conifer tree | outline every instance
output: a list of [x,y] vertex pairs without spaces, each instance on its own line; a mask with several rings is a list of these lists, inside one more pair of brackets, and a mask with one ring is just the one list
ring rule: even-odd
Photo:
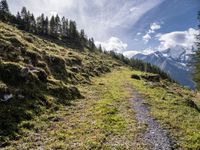
[[44,19],[44,14],[43,14],[37,18],[37,33],[43,35],[44,34],[44,30],[45,26],[44,23],[45,19],[44,21],[45,17]]
[[68,35],[68,18],[67,20],[64,16],[62,19],[61,27],[62,25],[61,33],[63,37],[67,37]]
[[92,38],[90,39],[89,40],[89,47],[91,51],[94,51],[96,47],[94,43],[94,39]]
[[69,34],[70,38],[74,38],[73,39],[77,37],[77,31],[76,22],[75,21],[71,21],[70,19],[69,26]]
[[37,31],[36,25],[36,21],[34,16],[33,13],[30,17],[30,27],[29,31],[32,33],[36,33]]
[[8,5],[7,0],[2,0],[0,4],[0,10],[4,12],[9,13],[9,9]]
[[55,21],[55,32],[56,36],[60,35],[61,33],[61,24],[60,17],[57,15],[56,14]]
[[53,15],[50,20],[50,31],[49,31],[51,36],[55,36],[56,32],[56,28],[55,25],[56,27],[55,21],[55,17]]
[[48,35],[49,21],[47,16],[44,21],[44,34],[47,35]]
[[28,12],[26,8],[27,7],[23,7],[21,11],[21,16],[20,14],[21,18],[21,29],[26,30],[27,30],[28,26],[27,28],[28,24]]
[[198,28],[197,43],[197,50],[194,56],[194,64],[195,70],[193,74],[194,81],[196,82],[197,89],[199,89],[200,91],[200,12],[199,10],[198,17],[199,24]]
[[6,0],[2,0],[0,3],[0,20],[3,21],[8,21],[10,16],[10,13],[7,1]]

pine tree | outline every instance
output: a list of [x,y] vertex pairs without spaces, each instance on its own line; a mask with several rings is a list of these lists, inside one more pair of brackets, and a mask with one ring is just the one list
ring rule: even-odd
[[52,16],[50,22],[50,31],[49,32],[51,36],[55,36],[56,32],[56,27],[55,18],[56,17]]
[[37,33],[41,35],[44,35],[44,27],[45,29],[44,24],[44,18],[45,20],[44,15],[43,13],[41,16],[37,17]]
[[82,29],[81,28],[80,37],[80,41],[82,46],[86,45],[87,39],[85,33],[86,32]]
[[22,30],[26,30],[27,32],[28,24],[28,12],[26,8],[27,7],[23,7],[21,11],[21,16],[20,14],[22,23],[21,24],[21,28]]
[[44,34],[47,35],[48,35],[49,21],[47,16],[44,21]]
[[8,4],[6,0],[2,0],[0,4],[0,10],[4,12],[9,13],[10,12],[9,9]]
[[61,33],[64,38],[68,36],[68,19],[64,19],[66,18],[64,16],[62,19],[61,27],[62,25]]
[[77,36],[77,31],[76,22],[75,21],[71,21],[70,19],[69,26],[69,37],[75,39]]
[[37,31],[36,25],[36,21],[34,15],[32,14],[30,18],[30,27],[29,32],[34,33],[38,32]]
[[94,43],[94,39],[92,38],[90,39],[89,40],[89,48],[91,51],[95,51],[96,47]]
[[195,83],[196,81],[197,89],[199,89],[200,91],[200,13],[199,11],[198,16],[199,25],[198,28],[199,28],[198,31],[199,31],[197,37],[197,48],[198,48],[194,56],[192,57],[194,57],[193,61],[194,59],[194,64],[195,70],[193,76]]
[[56,14],[55,21],[55,30],[56,36],[60,35],[61,33],[61,24],[60,17],[57,15]]
[[2,0],[0,3],[0,20],[3,21],[9,21],[10,17],[9,19],[10,16],[10,13],[7,1],[6,0]]

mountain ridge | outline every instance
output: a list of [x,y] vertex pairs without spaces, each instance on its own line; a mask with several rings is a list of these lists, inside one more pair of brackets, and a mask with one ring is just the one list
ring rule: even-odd
[[[146,62],[150,63],[157,66],[167,73],[177,82],[184,86],[186,86],[192,89],[195,89],[195,84],[192,80],[192,69],[189,65],[190,61],[191,63],[192,56],[194,52],[194,48],[193,48],[189,50],[182,47],[178,47],[178,46],[173,49],[167,49],[163,51],[158,51],[148,54],[144,54],[140,53],[133,56],[132,58],[142,60]],[[184,77],[183,75],[184,73]]]

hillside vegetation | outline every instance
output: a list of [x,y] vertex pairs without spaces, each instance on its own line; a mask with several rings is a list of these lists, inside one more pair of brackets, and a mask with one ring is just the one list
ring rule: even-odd
[[[42,109],[57,109],[56,105],[57,103],[68,104],[72,100],[78,98],[83,98],[76,86],[78,84],[86,84],[90,83],[90,78],[94,76],[98,76],[106,72],[110,72],[111,68],[121,65],[109,56],[98,52],[91,52],[87,49],[81,52],[79,50],[66,48],[37,37],[31,34],[23,32],[9,25],[0,22],[0,97],[1,101],[0,110],[0,118],[1,142],[7,136],[14,136],[18,131],[20,122],[25,119],[30,120],[34,115],[39,115]],[[22,125],[26,127],[30,125]]]
[[85,47],[84,50],[76,49],[71,49],[54,43],[26,32],[21,31],[14,27],[4,23],[0,23],[0,100],[0,147],[4,149],[35,149],[39,148],[52,149],[133,149],[144,149],[149,146],[141,140],[141,136],[145,131],[145,125],[137,123],[134,110],[131,102],[129,100],[134,97],[133,91],[137,90],[144,98],[150,109],[151,115],[160,122],[163,128],[168,129],[170,137],[174,142],[173,147],[177,149],[199,149],[199,133],[200,129],[199,122],[200,115],[199,111],[200,105],[199,98],[197,94],[174,83],[162,78],[158,75],[133,70],[119,60],[123,60],[120,55],[112,57],[99,51],[92,51]]

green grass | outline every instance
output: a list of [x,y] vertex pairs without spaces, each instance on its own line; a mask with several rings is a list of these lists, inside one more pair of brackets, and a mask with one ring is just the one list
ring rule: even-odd
[[79,89],[86,98],[77,101],[73,101],[70,106],[66,106],[59,104],[57,105],[57,109],[52,108],[46,111],[41,115],[31,120],[22,122],[19,126],[23,129],[20,138],[17,140],[10,141],[10,145],[4,149],[10,149],[14,148],[27,149],[43,148],[48,149],[74,149],[78,150],[87,149],[104,149],[108,150],[113,149],[119,150],[126,149],[143,149],[144,145],[138,139],[139,133],[142,131],[137,127],[134,114],[132,107],[129,103],[129,100],[132,96],[129,87],[127,78],[124,78],[124,71],[120,69],[112,72],[101,77],[92,78],[92,85],[78,85]]
[[[174,83],[169,83],[165,81],[161,81],[161,83],[152,83],[154,84],[146,82],[142,80],[134,80],[129,78],[129,82],[143,95],[150,107],[151,115],[159,121],[164,128],[168,129],[172,137],[177,143],[177,149],[200,149],[200,113],[198,110],[200,107],[200,98],[193,92],[178,85]],[[133,74],[140,74],[142,73],[134,71]],[[131,73],[127,70],[126,72],[127,76]]]
[[[117,70],[112,68],[119,68],[120,64],[107,55],[98,52],[92,53],[86,49],[80,52],[56,44],[21,31],[4,23],[0,23],[0,47],[4,50],[0,54],[0,97],[2,98],[5,93],[13,94],[12,100],[5,102],[0,102],[0,145],[4,145],[5,149],[37,149],[41,148],[50,149],[130,149],[144,149],[145,147],[138,138],[139,134],[144,133],[144,128],[137,125],[132,107],[129,100],[132,96],[131,90],[136,89],[143,95],[150,107],[151,115],[159,121],[163,127],[168,129],[172,138],[177,142],[177,148],[182,149],[200,149],[200,115],[199,111],[200,105],[200,98],[193,92],[183,88],[174,83],[163,81],[151,83],[143,80],[135,80],[130,78],[132,74],[142,75],[146,73],[131,70],[125,67]],[[22,75],[21,70],[25,67],[35,68],[36,72],[31,72],[26,76]],[[80,92],[86,99],[76,100],[81,97]]]
[[[90,52],[86,47],[84,51],[77,49],[72,49],[58,45],[49,41],[19,30],[13,26],[0,22],[0,47],[1,51],[0,56],[0,98],[3,99],[5,94],[12,94],[13,98],[6,102],[0,101],[0,128],[1,132],[0,137],[0,144],[5,143],[11,139],[15,139],[23,130],[20,124],[34,118],[43,113],[48,111],[54,107],[57,108],[60,102],[63,105],[69,105],[72,100],[82,97],[77,87],[78,84],[90,84],[90,78],[101,75],[110,71],[115,65],[121,65],[109,56],[99,52]],[[30,125],[24,125],[28,127]]]

